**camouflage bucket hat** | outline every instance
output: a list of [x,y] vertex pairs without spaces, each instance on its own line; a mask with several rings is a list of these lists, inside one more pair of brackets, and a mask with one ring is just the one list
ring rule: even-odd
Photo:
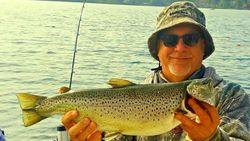
[[194,3],[186,1],[182,1],[180,2],[176,2],[167,7],[162,10],[157,19],[156,30],[149,38],[148,41],[148,46],[151,56],[157,60],[159,60],[158,55],[158,35],[159,31],[170,28],[174,26],[179,24],[186,23],[192,24],[198,26],[201,30],[204,36],[205,42],[205,51],[203,59],[205,59],[214,52],[214,44],[211,36],[209,32],[207,31],[205,23],[205,17],[203,13],[198,9]]

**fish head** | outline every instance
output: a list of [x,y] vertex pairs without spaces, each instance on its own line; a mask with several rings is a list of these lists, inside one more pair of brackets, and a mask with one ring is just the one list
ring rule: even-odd
[[213,82],[211,78],[204,78],[202,79],[196,79],[191,82],[187,87],[187,90],[188,94],[199,100],[207,103],[211,105],[215,105],[216,101],[216,97],[218,92],[218,88],[215,88]]

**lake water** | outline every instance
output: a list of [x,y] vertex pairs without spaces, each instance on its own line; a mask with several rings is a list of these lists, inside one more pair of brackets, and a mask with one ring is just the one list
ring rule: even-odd
[[[45,120],[28,128],[23,127],[22,116],[15,94],[18,92],[28,92],[48,96],[52,96],[56,94],[59,87],[64,85],[68,86],[77,25],[81,8],[81,3],[37,1],[19,0],[0,0],[0,73],[0,128],[5,129],[7,141],[52,141],[56,135],[56,127],[60,122],[60,116],[56,116]],[[155,20],[162,7],[91,4],[87,3],[85,6],[79,41],[78,51],[76,57],[75,72],[72,85],[73,89],[84,88],[92,88],[109,87],[105,84],[108,79],[115,77],[126,78],[138,83],[142,82],[146,75],[150,74],[150,69],[157,66],[157,62],[150,57],[147,47],[147,38],[154,29]],[[240,83],[249,94],[250,92],[250,32],[250,10],[243,10],[201,9],[207,17],[207,26],[213,37],[217,51],[203,63],[207,66],[214,66],[220,75],[229,80]]]

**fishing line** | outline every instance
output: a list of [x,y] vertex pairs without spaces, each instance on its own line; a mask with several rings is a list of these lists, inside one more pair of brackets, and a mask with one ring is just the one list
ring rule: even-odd
[[80,34],[79,32],[80,30],[82,18],[83,12],[83,10],[85,6],[86,0],[83,0],[81,11],[78,23],[77,32],[76,36],[74,49],[72,63],[71,72],[70,76],[69,89],[71,89],[73,77],[74,72],[74,68],[76,55],[78,42],[78,38]]

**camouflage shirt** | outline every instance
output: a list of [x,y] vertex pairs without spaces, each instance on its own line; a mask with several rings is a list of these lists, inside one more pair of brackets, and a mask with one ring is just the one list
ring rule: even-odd
[[[220,87],[224,91],[218,96],[217,105],[216,103],[221,120],[220,124],[215,134],[208,141],[250,141],[250,95],[247,94],[239,84],[227,81],[223,79],[217,75],[215,69],[211,67],[206,68],[203,66],[200,70],[194,73],[189,79],[193,79],[205,77],[210,77],[214,80],[215,87]],[[111,141],[186,141],[190,140],[184,131],[183,131],[178,127],[162,135],[150,136],[133,136],[119,135]],[[166,83],[168,82],[163,76],[160,70],[156,70],[146,78],[146,83]]]

